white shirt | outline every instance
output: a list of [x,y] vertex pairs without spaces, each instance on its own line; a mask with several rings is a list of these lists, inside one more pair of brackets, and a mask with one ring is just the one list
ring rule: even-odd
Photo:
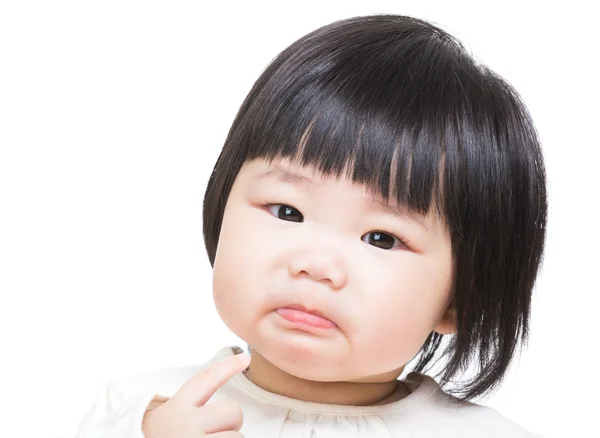
[[[242,408],[244,421],[241,433],[247,438],[280,438],[403,437],[409,438],[442,437],[478,438],[507,437],[532,438],[537,437],[491,408],[471,403],[461,405],[451,404],[451,396],[443,392],[435,380],[428,376],[418,373],[410,373],[404,381],[411,393],[399,401],[376,406],[354,406],[332,405],[301,401],[271,393],[253,384],[242,372],[232,378],[215,393],[208,404],[224,397],[234,399]],[[107,384],[99,394],[93,406],[81,423],[76,434],[76,438],[143,438],[141,427],[143,417],[149,403],[157,396],[170,397],[190,378],[208,365],[240,351],[239,347],[225,347],[208,364],[163,370]]]

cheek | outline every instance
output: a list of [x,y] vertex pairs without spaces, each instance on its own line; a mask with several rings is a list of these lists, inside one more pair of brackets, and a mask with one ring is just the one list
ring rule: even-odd
[[361,321],[362,330],[354,339],[357,357],[367,359],[368,363],[362,365],[367,369],[372,369],[382,373],[403,365],[409,362],[419,350],[424,341],[431,331],[432,324],[427,321],[428,317],[418,308],[409,308],[402,300],[386,300],[387,306],[374,306],[367,316]]
[[268,255],[268,249],[265,245],[261,245],[260,237],[264,232],[258,229],[260,223],[255,220],[256,213],[240,207],[240,208],[226,210],[223,222],[213,269],[213,294],[216,308],[224,323],[240,337],[256,323],[266,290],[265,265]]
[[430,261],[417,256],[408,255],[402,262],[396,263],[394,269],[382,265],[365,267],[365,271],[378,272],[377,276],[363,277],[369,279],[362,289],[366,295],[361,302],[358,311],[359,326],[354,327],[354,340],[361,357],[368,358],[372,366],[380,370],[388,370],[408,362],[415,356],[443,313],[447,297],[448,283],[447,273],[440,269],[440,260]]

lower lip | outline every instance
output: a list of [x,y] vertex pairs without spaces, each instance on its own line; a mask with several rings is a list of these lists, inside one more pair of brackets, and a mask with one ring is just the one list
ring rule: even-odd
[[337,325],[331,321],[322,317],[309,313],[300,310],[287,308],[277,308],[277,313],[284,318],[289,321],[306,325],[313,327],[326,329],[333,328],[337,327]]

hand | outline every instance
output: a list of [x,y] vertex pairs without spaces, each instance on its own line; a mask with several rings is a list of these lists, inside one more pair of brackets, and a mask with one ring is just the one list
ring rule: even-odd
[[189,379],[174,396],[167,400],[154,402],[150,404],[143,419],[142,428],[145,438],[198,438],[208,436],[215,438],[235,438],[243,436],[239,433],[243,422],[242,411],[238,404],[232,401],[221,401],[205,405],[215,392],[232,377],[247,368],[249,363],[249,357],[244,354],[237,354],[211,366]]

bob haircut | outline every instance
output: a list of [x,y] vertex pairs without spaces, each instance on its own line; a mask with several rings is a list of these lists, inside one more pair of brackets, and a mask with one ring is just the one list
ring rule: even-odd
[[[460,385],[451,391],[459,404],[492,391],[503,379],[515,354],[527,340],[531,297],[543,253],[547,216],[546,179],[539,139],[527,109],[511,85],[469,55],[460,41],[432,24],[416,18],[394,15],[372,15],[337,21],[305,35],[278,55],[266,68],[245,99],[231,127],[207,186],[203,208],[203,233],[209,260],[213,265],[227,198],[240,168],[246,161],[286,159],[314,168],[328,176],[344,176],[390,202],[399,203],[415,214],[425,214],[433,207],[449,229],[453,257],[452,300],[457,315],[457,332],[444,336],[432,331],[421,347],[414,371],[421,371],[444,357],[447,362],[440,373],[442,386],[452,381]],[[475,364],[477,373],[471,378],[454,379]]]

